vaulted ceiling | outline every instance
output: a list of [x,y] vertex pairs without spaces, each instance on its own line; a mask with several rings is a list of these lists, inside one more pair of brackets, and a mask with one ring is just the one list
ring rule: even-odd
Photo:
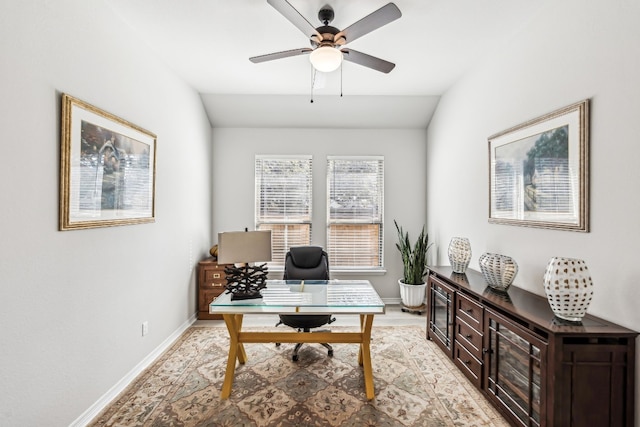
[[[387,74],[345,61],[341,70],[317,76],[312,95],[312,73],[308,55],[287,58],[256,64],[249,61],[249,57],[292,49],[310,47],[309,38],[264,0],[106,0],[116,12],[163,61],[199,93],[214,127],[321,127],[426,128],[441,95],[483,56],[498,48],[518,31],[551,0],[395,0],[402,17],[354,41],[347,47],[396,63],[396,68]],[[314,26],[321,26],[317,12],[327,3],[335,10],[335,18],[330,25],[343,29],[386,4],[388,0],[287,0]]]

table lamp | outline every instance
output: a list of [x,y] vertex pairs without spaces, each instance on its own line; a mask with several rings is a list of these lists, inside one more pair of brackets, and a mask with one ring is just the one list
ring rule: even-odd
[[[218,264],[234,264],[234,266],[225,268],[227,293],[232,293],[231,300],[236,300],[261,298],[260,290],[266,287],[266,280],[268,272],[266,261],[271,261],[272,256],[271,247],[271,231],[248,231],[244,231],[218,233]],[[266,262],[260,265],[248,265],[255,262]]]

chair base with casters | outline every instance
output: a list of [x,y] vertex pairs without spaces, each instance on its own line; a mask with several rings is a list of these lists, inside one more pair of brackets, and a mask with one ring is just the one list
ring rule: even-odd
[[[320,327],[331,323],[336,320],[329,315],[306,315],[302,316],[298,315],[280,315],[280,320],[276,325],[284,324],[298,330],[298,332],[311,332],[311,329]],[[304,343],[297,343],[292,354],[292,361],[298,361],[298,353],[303,344]],[[328,356],[333,357],[333,349],[331,345],[327,343],[319,343],[328,350]],[[327,330],[319,330],[316,332],[327,332]],[[280,343],[276,343],[276,346],[280,346]]]
[[[285,257],[283,280],[299,280],[303,282],[305,280],[329,280],[329,264],[328,255],[320,246],[299,246],[290,248]],[[311,332],[311,329],[321,327],[336,320],[330,314],[322,315],[280,315],[280,321],[276,326],[282,323],[293,328],[299,329],[297,331]],[[298,343],[295,347],[292,358],[293,362],[298,360],[298,352],[302,344]],[[328,355],[333,356],[333,349],[328,343],[322,343],[328,350]]]

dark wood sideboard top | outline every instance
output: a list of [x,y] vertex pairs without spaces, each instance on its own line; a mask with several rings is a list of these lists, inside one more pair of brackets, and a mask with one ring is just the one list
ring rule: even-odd
[[470,269],[464,274],[456,273],[448,266],[438,266],[429,268],[429,273],[441,278],[449,285],[454,285],[486,306],[497,308],[529,323],[525,325],[531,330],[558,335],[570,335],[575,336],[596,334],[601,336],[608,335],[635,337],[639,333],[588,314],[582,320],[581,324],[567,321],[555,317],[546,298],[512,285],[506,293],[494,291],[488,285],[480,272]]

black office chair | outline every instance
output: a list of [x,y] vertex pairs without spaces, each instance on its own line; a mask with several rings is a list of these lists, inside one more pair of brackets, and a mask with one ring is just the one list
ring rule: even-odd
[[[302,246],[298,247],[291,247],[285,258],[284,276],[283,280],[329,280],[329,268],[328,255],[321,247],[315,246]],[[311,329],[320,327],[331,323],[336,320],[329,314],[327,315],[280,315],[280,321],[276,326],[283,324],[304,332],[310,332]],[[297,362],[299,350],[303,343],[297,343],[292,354],[292,360]],[[328,355],[333,357],[333,349],[327,342],[321,344],[328,349]]]

